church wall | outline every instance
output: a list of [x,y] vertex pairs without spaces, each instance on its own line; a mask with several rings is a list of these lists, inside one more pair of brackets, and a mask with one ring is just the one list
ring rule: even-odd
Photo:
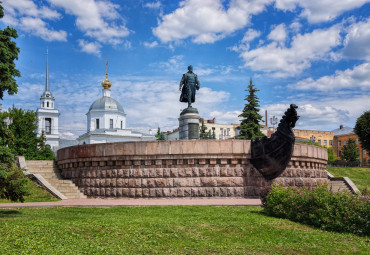
[[327,184],[328,180],[326,169],[327,159],[327,149],[296,143],[291,161],[281,176],[269,182],[250,164],[250,148],[251,142],[247,140],[225,140],[221,141],[203,140],[183,141],[126,142],[102,144],[95,144],[69,147],[59,150],[57,154],[57,164],[59,169],[64,177],[70,179],[89,197],[210,197],[250,197],[259,196],[262,189],[274,183],[280,183],[287,186],[306,186],[312,188],[320,184]]

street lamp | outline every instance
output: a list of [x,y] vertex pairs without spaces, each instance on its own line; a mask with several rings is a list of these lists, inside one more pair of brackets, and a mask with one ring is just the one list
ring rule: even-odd
[[277,124],[277,120],[278,120],[274,115],[271,119],[270,117],[270,122],[273,126],[273,132],[275,132],[274,126]]
[[313,146],[313,144],[315,143],[316,139],[316,138],[313,134],[310,138],[310,140]]

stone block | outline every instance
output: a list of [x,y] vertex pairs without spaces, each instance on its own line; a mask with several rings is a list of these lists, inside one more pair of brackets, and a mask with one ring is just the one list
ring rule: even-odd
[[157,188],[162,188],[166,186],[166,179],[162,178],[157,178],[159,179],[155,179],[155,184]]
[[155,179],[147,179],[147,187],[150,188],[155,188],[156,186]]
[[128,178],[130,177],[130,174],[129,169],[123,169],[123,177]]
[[183,189],[184,191],[184,197],[191,197],[192,191],[191,193],[191,188],[189,187],[187,187]]
[[127,188],[123,188],[122,191],[122,196],[125,197],[129,197],[129,189]]
[[170,177],[171,176],[170,172],[170,168],[164,168],[163,171],[163,177]]
[[199,197],[206,197],[207,196],[206,189],[206,188],[201,187],[203,188],[198,188],[198,191]]
[[111,195],[109,196],[113,197],[116,197],[117,193],[117,188],[111,188]]
[[227,176],[234,177],[235,175],[235,169],[233,167],[229,167],[228,169],[227,167]]
[[205,177],[207,173],[207,168],[205,167],[200,167],[199,170],[199,176],[201,177]]
[[130,188],[134,188],[136,186],[135,183],[135,179],[129,179],[128,182],[128,187]]
[[217,179],[217,186],[220,187],[227,187],[231,186],[231,182],[229,177],[221,177]]
[[178,177],[185,177],[186,175],[185,169],[183,168],[179,168],[177,169],[178,171]]
[[147,168],[143,168],[142,171],[142,177],[146,178],[149,177],[149,169]]
[[124,169],[118,169],[117,173],[117,177],[120,178],[124,177],[123,170]]
[[196,187],[200,187],[201,185],[200,178],[193,178],[193,186]]
[[136,171],[134,173],[135,178],[139,178],[143,177],[142,169],[138,168],[140,169],[135,169]]
[[205,188],[206,192],[206,196],[209,197],[213,197],[214,195],[214,191],[213,187],[207,187]]
[[189,168],[185,168],[185,177],[192,177],[193,170],[191,169],[193,168],[187,167]]
[[220,188],[216,187],[214,187],[213,190],[213,196],[216,197],[220,197]]
[[174,185],[174,179],[172,178],[167,178],[165,179],[166,183],[166,187],[173,187]]
[[116,187],[117,185],[116,186],[117,182],[117,179],[116,178],[112,178],[111,181],[111,187]]
[[191,197],[198,197],[199,196],[198,189],[199,188],[193,188],[195,187],[191,188]]
[[178,168],[170,168],[170,176],[173,177],[178,177]]
[[171,188],[169,189],[170,195],[170,197],[177,197],[177,188]]
[[156,171],[156,176],[154,177],[158,178],[163,177],[163,168],[157,168]]
[[201,186],[204,187],[215,187],[217,184],[217,179],[214,177],[202,177],[201,179],[200,177]]
[[136,191],[135,188],[129,188],[128,191],[128,195],[130,198],[134,198],[135,196]]
[[182,188],[178,188],[177,191],[177,197],[184,197],[184,189]]
[[123,195],[123,189],[121,188],[117,188],[116,195],[118,197],[122,197]]
[[141,188],[136,188],[135,191],[135,196],[136,198],[140,198],[143,197],[143,193]]
[[142,179],[141,178],[137,178],[136,180],[135,178],[135,188],[141,188],[142,186]]
[[238,197],[243,197],[244,195],[244,187],[238,187],[234,188],[235,192],[235,196]]
[[105,196],[107,197],[111,197],[111,188],[107,188],[106,186],[105,191]]
[[163,197],[170,197],[170,189],[168,188],[164,188],[162,189],[163,193]]
[[228,187],[227,190],[227,196],[230,197],[234,197],[235,195],[235,188],[233,187]]
[[151,168],[150,170],[149,168],[149,177],[153,178],[157,177],[156,169],[155,168]]
[[206,159],[199,159],[199,165],[205,165],[206,163]]
[[145,198],[149,197],[149,189],[145,188],[143,188],[142,191],[142,197],[146,197]]

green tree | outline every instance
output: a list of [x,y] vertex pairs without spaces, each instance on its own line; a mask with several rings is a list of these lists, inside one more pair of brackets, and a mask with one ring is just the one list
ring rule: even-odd
[[155,136],[157,139],[158,140],[165,140],[165,136],[163,132],[161,132],[159,127],[158,126],[157,133]]
[[327,148],[328,154],[328,160],[329,162],[333,162],[337,160],[337,158],[335,154],[335,152],[333,148],[334,147],[329,147]]
[[362,148],[366,150],[370,153],[370,111],[366,111],[357,119],[354,131],[357,135],[359,138]]
[[248,88],[249,95],[245,99],[247,102],[244,107],[243,112],[238,116],[242,118],[241,123],[238,129],[240,130],[240,135],[237,137],[240,139],[254,139],[259,138],[265,136],[260,130],[260,122],[263,122],[262,117],[259,113],[259,101],[256,93],[258,90],[254,86],[251,78]]
[[209,139],[206,137],[208,136],[207,129],[208,128],[204,125],[204,121],[203,119],[200,127],[200,138],[201,140],[205,139]]
[[[6,112],[0,113],[0,121],[4,122],[7,117],[11,122],[7,128],[9,133],[7,140],[3,145],[8,146],[12,153],[16,156],[24,156],[28,160],[32,160],[41,159],[45,160],[49,159],[51,160],[55,159],[54,153],[52,151],[49,147],[45,145],[45,136],[38,137],[36,132],[38,120],[35,112],[30,110],[24,110],[13,106]],[[4,130],[4,126],[3,128],[0,130]]]
[[357,152],[357,148],[356,144],[354,140],[350,138],[347,144],[343,146],[341,156],[342,159],[350,161],[357,161],[359,156],[359,153]]
[[[14,77],[20,77],[20,73],[15,67],[14,61],[18,58],[19,49],[14,41],[12,41],[13,37],[15,39],[18,37],[17,32],[14,28],[7,27],[3,30],[0,29],[0,99],[3,99],[4,91],[7,91],[9,95],[16,93],[18,88],[16,81]],[[1,0],[0,3],[0,18],[3,18],[4,14]]]

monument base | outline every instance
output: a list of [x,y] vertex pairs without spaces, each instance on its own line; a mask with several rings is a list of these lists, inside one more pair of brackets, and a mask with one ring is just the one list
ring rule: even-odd
[[182,140],[188,140],[199,139],[199,121],[200,117],[197,109],[196,108],[188,107],[181,112],[179,120],[179,139]]

